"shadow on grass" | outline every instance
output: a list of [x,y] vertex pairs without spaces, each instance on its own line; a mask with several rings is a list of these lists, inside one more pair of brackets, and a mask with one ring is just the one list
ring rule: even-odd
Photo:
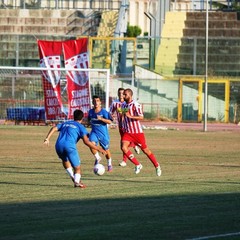
[[[106,199],[98,199],[63,201],[52,201],[12,204],[1,204],[0,209],[1,213],[0,218],[1,234],[0,239],[45,239],[68,239],[127,239],[131,240],[138,239],[188,239],[206,236],[240,232],[240,205],[239,201],[240,197],[240,193],[231,193],[227,194],[191,195],[171,195],[167,196],[128,198]],[[84,193],[84,190],[75,189],[80,192],[80,194]],[[233,239],[234,235],[230,235],[227,239]]]

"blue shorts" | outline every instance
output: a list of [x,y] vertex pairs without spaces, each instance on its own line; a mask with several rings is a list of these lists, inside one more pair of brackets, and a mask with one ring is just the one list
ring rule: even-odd
[[95,132],[91,132],[89,136],[89,140],[92,142],[95,142],[96,146],[97,145],[99,144],[104,150],[108,150],[109,148],[109,140],[108,136],[106,139],[106,137],[97,135]]
[[67,162],[65,161],[70,161],[72,167],[76,167],[80,166],[81,162],[80,157],[78,151],[75,147],[65,147],[56,144],[55,148],[58,155],[61,160]]

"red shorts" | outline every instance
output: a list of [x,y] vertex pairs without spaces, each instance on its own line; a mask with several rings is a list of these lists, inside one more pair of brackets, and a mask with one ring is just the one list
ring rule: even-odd
[[124,133],[122,129],[123,128],[119,128],[119,132],[121,137],[122,137]]
[[144,133],[135,133],[133,134],[124,132],[122,136],[121,141],[126,141],[134,143],[134,144],[139,146],[142,150],[143,149],[147,148],[147,146]]

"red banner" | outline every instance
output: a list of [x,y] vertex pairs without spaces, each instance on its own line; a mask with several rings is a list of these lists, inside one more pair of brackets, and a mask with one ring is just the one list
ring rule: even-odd
[[[42,71],[42,76],[44,93],[44,97],[46,117],[47,120],[53,120],[64,119],[66,116],[63,110],[63,105],[61,99],[61,92],[60,83],[61,71],[53,70],[48,70],[46,71]],[[40,59],[40,66],[48,68],[61,68],[61,62],[62,46],[62,42],[50,41],[46,41],[38,40],[38,44]]]
[[[84,71],[67,71],[67,80],[68,102],[68,118],[71,119],[73,118],[73,113],[75,109],[81,109],[84,113],[85,117],[91,107],[90,98],[90,93],[89,76],[88,72]],[[88,68],[88,53],[87,51],[88,39],[86,38],[75,40],[71,40],[63,42],[63,48],[65,63],[65,69],[81,69]]]

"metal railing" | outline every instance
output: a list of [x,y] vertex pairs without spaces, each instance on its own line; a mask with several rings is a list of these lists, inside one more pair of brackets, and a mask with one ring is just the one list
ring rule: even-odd
[[68,10],[72,9],[76,10],[77,9],[82,9],[103,10],[115,10],[120,8],[121,4],[121,0],[88,0],[90,1],[83,0],[79,1],[69,0],[49,0],[27,1],[22,1],[19,0],[15,1],[2,1],[0,5],[0,9],[48,9],[50,10],[55,9],[59,9],[63,10],[64,9]]

